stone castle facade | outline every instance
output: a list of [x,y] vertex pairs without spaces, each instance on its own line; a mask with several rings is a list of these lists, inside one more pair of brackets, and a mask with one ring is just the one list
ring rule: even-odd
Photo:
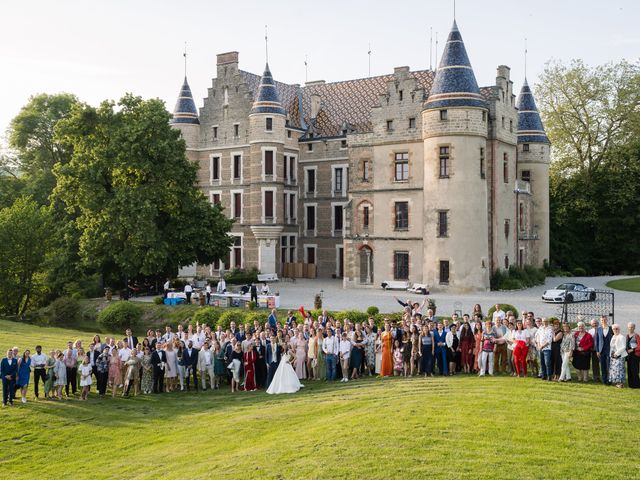
[[379,286],[382,281],[401,280],[428,285],[433,290],[467,291],[488,289],[491,272],[515,264],[541,266],[549,257],[549,180],[550,147],[527,80],[516,100],[508,66],[498,66],[495,85],[479,88],[455,21],[437,70],[412,71],[407,67],[397,67],[392,74],[334,83],[309,82],[302,86],[275,82],[267,64],[262,77],[240,69],[237,51],[217,55],[217,74],[198,112],[185,77],[172,122],[186,140],[188,157],[199,164],[199,186],[212,203],[221,203],[228,215],[236,220],[231,234],[236,238],[228,258],[212,266],[197,266],[200,275],[217,277],[219,269],[256,267],[263,273],[283,273],[284,263],[301,262],[315,264],[317,277],[341,277],[346,287]]

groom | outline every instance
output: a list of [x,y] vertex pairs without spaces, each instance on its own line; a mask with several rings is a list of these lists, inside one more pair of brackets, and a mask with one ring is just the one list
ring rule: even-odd
[[267,343],[266,348],[266,358],[268,369],[267,388],[269,387],[277,369],[281,358],[282,352],[282,348],[277,342],[277,337],[272,334],[270,342]]

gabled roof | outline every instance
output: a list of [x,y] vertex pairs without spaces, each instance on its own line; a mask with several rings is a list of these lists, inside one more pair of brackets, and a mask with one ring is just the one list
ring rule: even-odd
[[547,136],[539,113],[535,101],[532,91],[525,77],[523,86],[517,100],[516,106],[518,110],[518,129],[517,133],[518,143],[550,143]]
[[453,107],[486,107],[469,60],[463,40],[455,20],[445,46],[441,61],[436,73],[435,80],[424,109],[431,109]]
[[182,123],[187,124],[199,124],[198,114],[189,84],[188,83],[186,75],[174,109],[173,117],[171,121],[172,124]]

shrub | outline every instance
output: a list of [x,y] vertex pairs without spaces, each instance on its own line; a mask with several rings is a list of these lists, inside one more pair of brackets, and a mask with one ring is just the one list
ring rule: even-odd
[[587,276],[587,273],[585,269],[580,267],[576,267],[578,268],[573,269],[573,275],[581,277],[582,276]]
[[257,305],[255,301],[251,301],[247,303],[247,308],[250,310],[255,310],[257,306]]
[[50,304],[46,309],[47,322],[49,325],[64,326],[76,326],[80,321],[82,317],[81,306],[77,299],[68,297],[59,297]]
[[197,310],[194,314],[190,322],[195,325],[198,321],[201,325],[203,324],[207,324],[213,329],[215,329],[220,318],[223,312],[221,308],[217,307],[204,307]]
[[154,304],[158,305],[162,305],[164,302],[164,298],[162,297],[155,297],[153,301],[154,301]]
[[379,308],[375,306],[371,306],[367,308],[367,315],[375,317],[379,312]]
[[254,268],[248,271],[237,269],[233,270],[223,275],[227,284],[242,285],[253,283],[257,282],[258,269]]
[[143,307],[127,301],[118,301],[112,303],[106,308],[100,312],[97,318],[99,324],[108,331],[120,331],[127,328],[134,328],[141,319],[143,312]]
[[348,319],[352,322],[362,322],[367,321],[369,315],[365,312],[354,310],[346,310],[335,313],[334,318],[343,322]]
[[[513,306],[509,304],[497,302],[495,303],[500,303],[501,307],[502,310],[506,313],[507,311],[511,311],[517,319],[519,316],[519,311]],[[492,319],[493,314],[495,311],[495,305],[496,304],[492,305],[487,314],[487,319]]]
[[245,314],[243,310],[237,309],[226,309],[221,315],[216,323],[216,327],[221,326],[223,330],[227,330],[230,326],[231,322],[235,322],[237,326],[244,323],[244,318]]
[[247,323],[252,326],[254,322],[257,319],[260,325],[264,325],[268,318],[269,314],[267,312],[251,311],[244,314],[244,319],[243,323]]

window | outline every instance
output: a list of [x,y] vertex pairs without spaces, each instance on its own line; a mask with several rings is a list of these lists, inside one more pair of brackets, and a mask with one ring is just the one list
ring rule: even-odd
[[236,235],[232,248],[232,264],[234,268],[238,269],[242,269],[242,237]]
[[530,145],[528,143],[524,143],[526,144],[523,144],[523,152],[529,152],[530,150]]
[[482,146],[480,149],[480,178],[484,179],[485,177],[485,150]]
[[399,96],[399,101],[403,101],[403,90],[399,90],[398,94]]
[[510,127],[509,125],[510,132],[513,132],[513,120],[510,120],[509,123]]
[[210,198],[210,200],[212,204],[217,205],[221,203],[221,194],[219,193],[211,193]]
[[346,149],[347,147],[347,140],[341,140],[341,147],[342,149]]
[[509,268],[509,257],[510,256],[506,255],[504,257],[504,266],[505,270],[508,270]]
[[213,129],[213,140],[218,139],[218,126],[214,126]]
[[402,201],[404,202],[395,202],[394,210],[395,222],[395,230],[407,230],[409,225],[408,222],[408,202]]
[[343,230],[343,206],[341,205],[334,205],[334,230],[335,232],[339,232]]
[[239,124],[234,124],[234,137],[239,137]]
[[266,131],[272,131],[273,129],[273,119],[270,117],[268,117],[265,119],[266,123],[265,127]]
[[242,166],[242,156],[240,155],[234,155],[233,158],[233,179],[238,180],[241,178]]
[[409,158],[408,153],[395,153],[395,181],[408,181],[409,179],[408,168],[409,170]]
[[440,261],[439,270],[439,283],[442,284],[448,284],[449,282],[450,273],[449,266],[449,261],[443,260]]
[[370,214],[369,206],[364,206],[363,209],[363,227],[365,230],[369,228]]
[[266,221],[270,221],[274,219],[274,192],[271,190],[265,190],[263,199],[264,203],[264,215]]
[[444,146],[440,147],[439,166],[439,178],[449,178],[449,146]]
[[217,157],[211,157],[210,162],[210,183],[216,182],[220,180],[220,157],[215,156]]
[[416,120],[413,116],[412,118],[409,118],[409,129],[415,129],[416,127]]
[[312,143],[308,143],[307,146],[308,151],[311,152],[313,151],[313,145]]
[[505,118],[503,115],[501,118],[502,128],[505,128]]
[[510,230],[510,221],[509,219],[505,219],[504,224],[504,234],[506,239],[508,239]]
[[524,206],[523,202],[519,202],[519,230],[524,233],[525,227],[525,223]]
[[306,230],[311,232],[315,231],[316,225],[316,209],[315,205],[308,205],[306,208]]
[[364,160],[362,163],[362,179],[365,183],[369,181],[369,170],[370,164],[369,160]]
[[387,131],[389,131],[393,130],[393,120],[387,120],[386,123],[386,127]]
[[335,169],[334,170],[334,193],[337,195],[341,195],[343,191],[343,174],[344,170],[341,168],[337,168]]
[[409,276],[409,252],[394,252],[394,280],[408,280]]
[[440,120],[442,121],[446,121],[448,118],[448,111],[446,110],[440,110]]
[[448,211],[444,210],[442,211],[438,211],[438,237],[448,237]]
[[292,263],[296,261],[295,249],[296,249],[296,235],[285,235],[281,237],[281,262],[284,263],[288,262]]
[[522,170],[521,173],[521,177],[522,181],[527,182],[531,182],[531,171],[529,170]]
[[314,169],[309,169],[307,170],[306,171],[306,192],[309,193],[315,193],[316,189],[316,180],[315,182],[316,174],[316,170]]
[[503,159],[503,179],[504,183],[508,183],[509,181],[509,171],[508,158],[508,154],[504,152]]
[[234,193],[233,194],[233,218],[237,220],[241,219],[242,207],[242,194],[238,192]]
[[315,264],[316,262],[316,247],[314,246],[307,246],[306,249],[306,263],[311,264]]
[[[297,217],[296,208],[297,205],[296,200],[296,194],[294,193],[289,193],[288,211],[290,222],[295,223]],[[287,208],[287,204],[285,204],[285,209]]]
[[288,183],[296,183],[296,160],[294,156],[290,156],[284,155],[284,169],[285,181]]
[[287,130],[287,138],[291,138],[292,137],[292,133],[291,130]]
[[271,150],[265,150],[264,153],[264,174],[267,175],[273,176],[274,174],[274,152]]
[[484,111],[482,113],[482,121],[485,122],[486,122],[487,118],[487,113],[488,112]]

